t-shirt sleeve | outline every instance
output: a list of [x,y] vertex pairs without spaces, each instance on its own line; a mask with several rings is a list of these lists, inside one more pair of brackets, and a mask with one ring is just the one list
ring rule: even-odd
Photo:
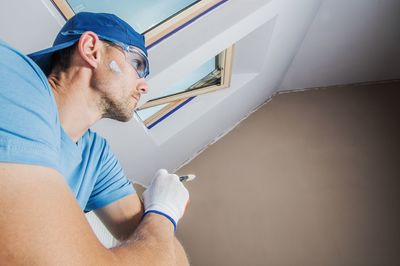
[[58,150],[60,146],[60,129],[56,105],[53,95],[46,78],[43,73],[35,63],[25,56],[12,48],[0,40],[0,149],[0,162],[7,162],[40,165],[53,168],[58,170]]
[[111,150],[108,143],[105,139],[102,139],[103,143],[101,162],[100,166],[101,170],[99,175],[97,179],[85,209],[85,211],[89,211],[104,207],[126,196],[136,193],[133,186],[131,181],[126,177],[122,168],[119,162],[116,157]]

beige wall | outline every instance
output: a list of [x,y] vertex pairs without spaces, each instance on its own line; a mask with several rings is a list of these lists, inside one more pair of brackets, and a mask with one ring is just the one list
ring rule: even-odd
[[231,132],[179,171],[180,174],[195,173],[199,177],[188,185],[191,195],[190,207],[179,225],[178,234],[189,254],[193,265],[400,265],[400,234],[399,193],[400,177],[399,173],[400,125],[398,114],[400,110],[400,83],[382,85],[335,88],[279,95],[252,115]]

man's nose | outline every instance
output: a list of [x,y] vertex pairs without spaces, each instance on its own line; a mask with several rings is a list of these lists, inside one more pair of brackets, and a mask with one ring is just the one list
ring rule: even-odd
[[148,92],[149,88],[147,83],[143,78],[141,82],[139,82],[138,87],[139,92],[142,94],[146,94]]

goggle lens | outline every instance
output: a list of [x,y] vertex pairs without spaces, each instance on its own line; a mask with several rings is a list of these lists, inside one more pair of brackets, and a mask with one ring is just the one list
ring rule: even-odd
[[148,63],[147,56],[143,55],[141,51],[134,47],[130,46],[128,49],[127,53],[129,62],[136,71],[137,72],[139,77],[143,78],[147,76],[149,72],[148,67]]

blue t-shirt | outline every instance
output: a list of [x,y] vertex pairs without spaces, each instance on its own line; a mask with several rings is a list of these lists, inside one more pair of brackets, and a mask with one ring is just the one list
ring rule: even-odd
[[75,196],[82,210],[89,211],[100,208],[135,192],[131,182],[125,175],[117,159],[110,149],[107,141],[95,132],[88,130],[76,144],[65,132],[60,123],[58,112],[54,96],[46,77],[39,67],[29,58],[9,46],[0,40],[0,162],[8,162],[39,165],[55,169],[62,174]]

